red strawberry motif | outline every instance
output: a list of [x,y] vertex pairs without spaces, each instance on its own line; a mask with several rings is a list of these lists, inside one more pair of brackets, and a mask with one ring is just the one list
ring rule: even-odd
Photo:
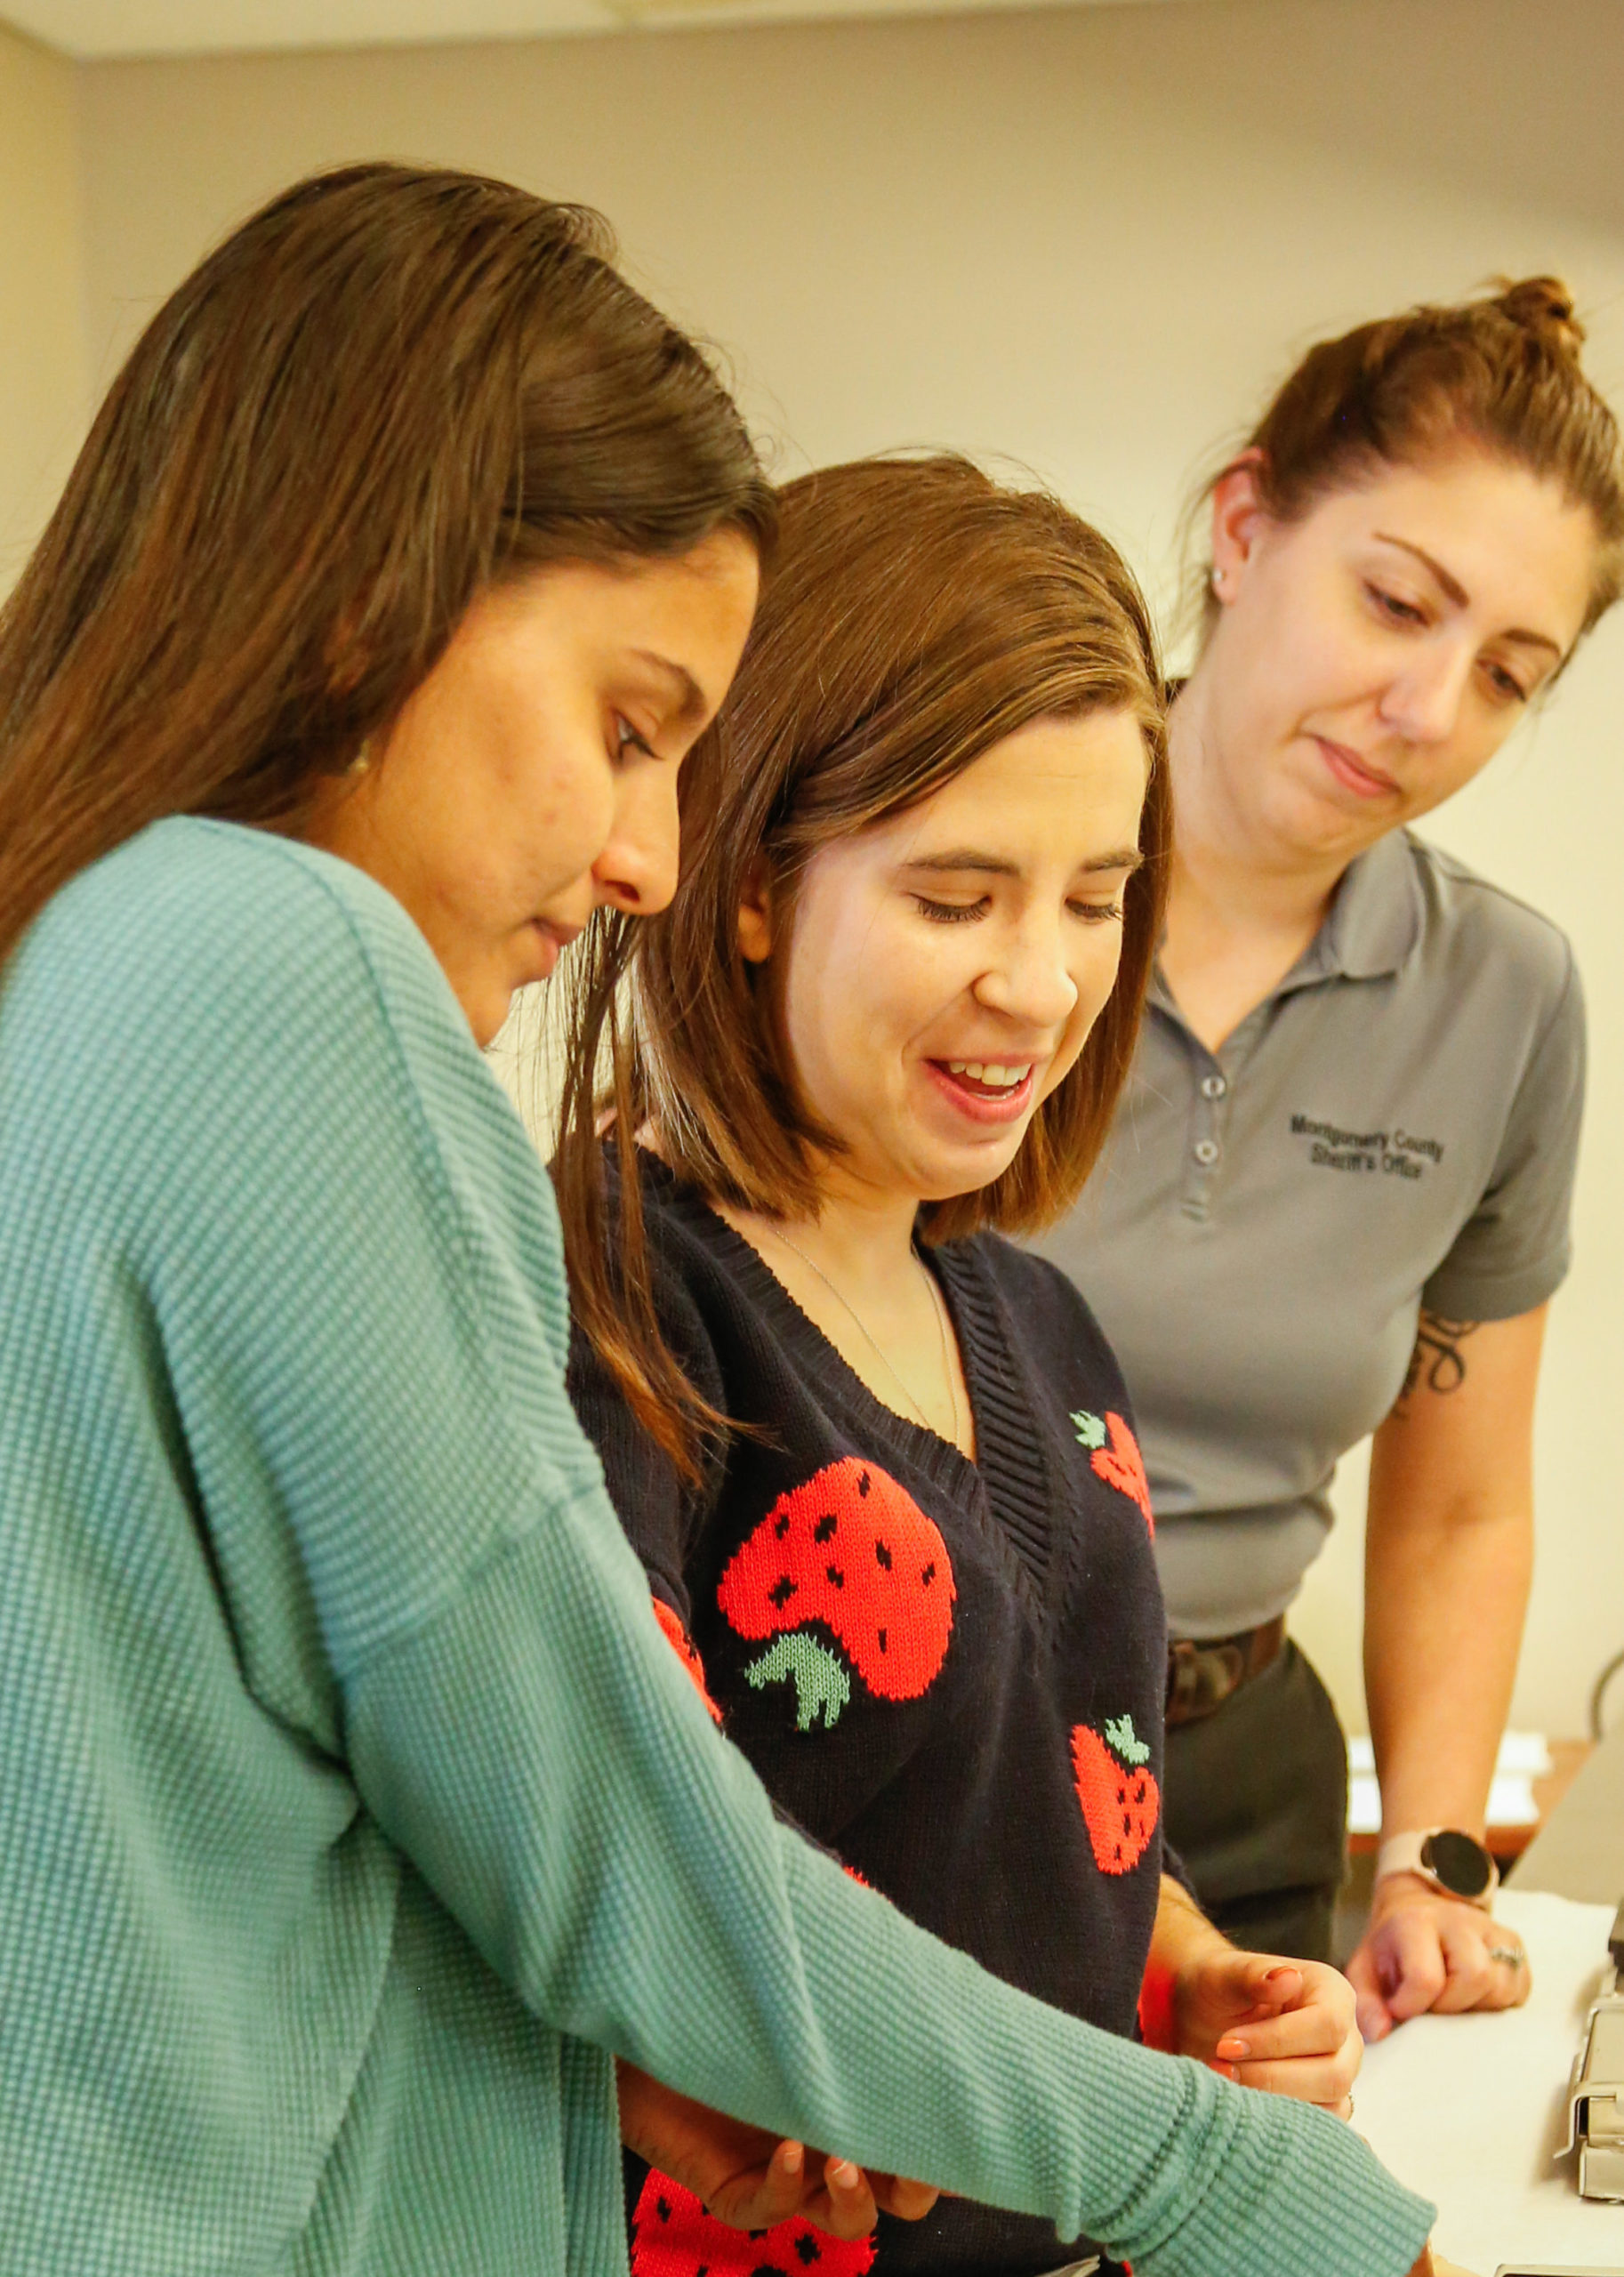
[[1120,1414],[1109,1410],[1103,1418],[1082,1410],[1071,1416],[1080,1442],[1090,1450],[1090,1466],[1096,1474],[1137,1503],[1154,1538],[1155,1529],[1153,1506],[1141,1452],[1130,1427]]
[[874,1464],[851,1457],[828,1466],[804,1484],[781,1496],[727,1565],[719,1589],[719,1605],[735,1631],[745,1639],[781,1639],[746,1675],[757,1685],[792,1676],[797,1684],[800,1728],[808,1729],[818,1714],[832,1726],[849,1695],[849,1682],[839,1662],[815,1637],[790,1634],[815,1620],[832,1631],[872,1694],[892,1702],[916,1698],[926,1691],[945,1664],[957,1589],[940,1532],[898,1483]]
[[631,2258],[632,2277],[866,2277],[875,2257],[872,2236],[841,2242],[797,2217],[764,2232],[749,2233],[728,2227],[709,2215],[696,2197],[663,2174],[651,2170],[644,2184],[633,2217]]
[[[1150,1750],[1135,1734],[1130,1716],[1107,1721],[1105,1739],[1085,1724],[1073,1728],[1071,1750],[1074,1778],[1096,1863],[1101,1871],[1117,1876],[1132,1871],[1145,1854],[1158,1822],[1160,1802],[1158,1783],[1147,1766]],[[1127,1768],[1117,1756],[1127,1758]]]

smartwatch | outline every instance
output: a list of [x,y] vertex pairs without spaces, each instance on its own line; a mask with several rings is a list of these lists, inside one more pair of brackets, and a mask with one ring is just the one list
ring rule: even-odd
[[1496,1862],[1484,1846],[1474,1837],[1457,1829],[1439,1828],[1395,1835],[1381,1845],[1376,1864],[1375,1880],[1400,1871],[1414,1874],[1451,1897],[1489,1910],[1499,1879]]

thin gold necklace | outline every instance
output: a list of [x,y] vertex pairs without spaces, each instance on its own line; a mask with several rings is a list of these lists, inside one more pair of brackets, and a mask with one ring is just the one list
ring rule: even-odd
[[[769,1227],[775,1237],[816,1275],[840,1306],[894,1380],[926,1429],[940,1436],[924,1407],[887,1354],[873,1337],[853,1306],[822,1267],[775,1224]],[[956,1387],[949,1353],[945,1303],[934,1275],[915,1251],[915,1260],[928,1285],[937,1325],[945,1380],[952,1411],[954,1445],[961,1444],[961,1433]]]

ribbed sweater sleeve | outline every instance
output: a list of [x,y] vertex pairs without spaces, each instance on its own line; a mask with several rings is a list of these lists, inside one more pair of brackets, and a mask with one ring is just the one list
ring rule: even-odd
[[277,1557],[310,1595],[334,1692],[330,1734],[364,1803],[517,1996],[558,2030],[623,2053],[692,2096],[874,2165],[1054,2219],[1060,2235],[1101,2238],[1146,2277],[1402,2277],[1421,2246],[1430,2210],[1390,2179],[1352,2131],[1304,2106],[1232,2088],[1199,2066],[1154,2056],[1027,2000],[919,1931],[778,1824],[752,1772],[717,1732],[648,1614],[647,1586],[563,1393],[568,1334],[556,1220],[547,1184],[420,941],[383,896],[305,851],[272,843],[219,861],[219,915],[251,890],[259,938],[278,943],[274,1007],[258,959],[225,953],[225,928],[163,906],[117,947],[158,968],[149,994],[189,1010],[135,1048],[165,1052],[162,1085],[146,1084],[141,1157],[189,1199],[140,1259],[203,1508],[222,1515],[245,1461],[262,1483],[285,1547],[236,1537],[223,1514],[212,1541],[249,1683],[274,1704],[279,1670],[259,1647],[255,1595]]

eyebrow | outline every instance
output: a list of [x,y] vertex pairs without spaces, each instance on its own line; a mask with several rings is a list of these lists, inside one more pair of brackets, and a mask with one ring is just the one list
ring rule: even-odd
[[[961,849],[911,860],[902,865],[905,869],[931,874],[971,873],[997,876],[1019,876],[1021,865],[1007,858],[973,849]],[[1095,857],[1078,865],[1084,873],[1122,872],[1131,873],[1141,866],[1145,857],[1138,848],[1122,848]]]
[[[1377,531],[1375,535],[1379,541],[1411,554],[1428,569],[1447,598],[1456,607],[1466,607],[1470,599],[1464,585],[1442,564],[1420,546],[1391,534]],[[1546,648],[1560,659],[1564,654],[1559,643],[1546,634],[1523,628],[1510,628],[1499,637],[1511,641]]]
[[649,665],[670,682],[678,697],[677,724],[682,724],[704,717],[711,708],[708,698],[690,672],[673,660],[651,650],[639,649],[633,652],[638,660]]

